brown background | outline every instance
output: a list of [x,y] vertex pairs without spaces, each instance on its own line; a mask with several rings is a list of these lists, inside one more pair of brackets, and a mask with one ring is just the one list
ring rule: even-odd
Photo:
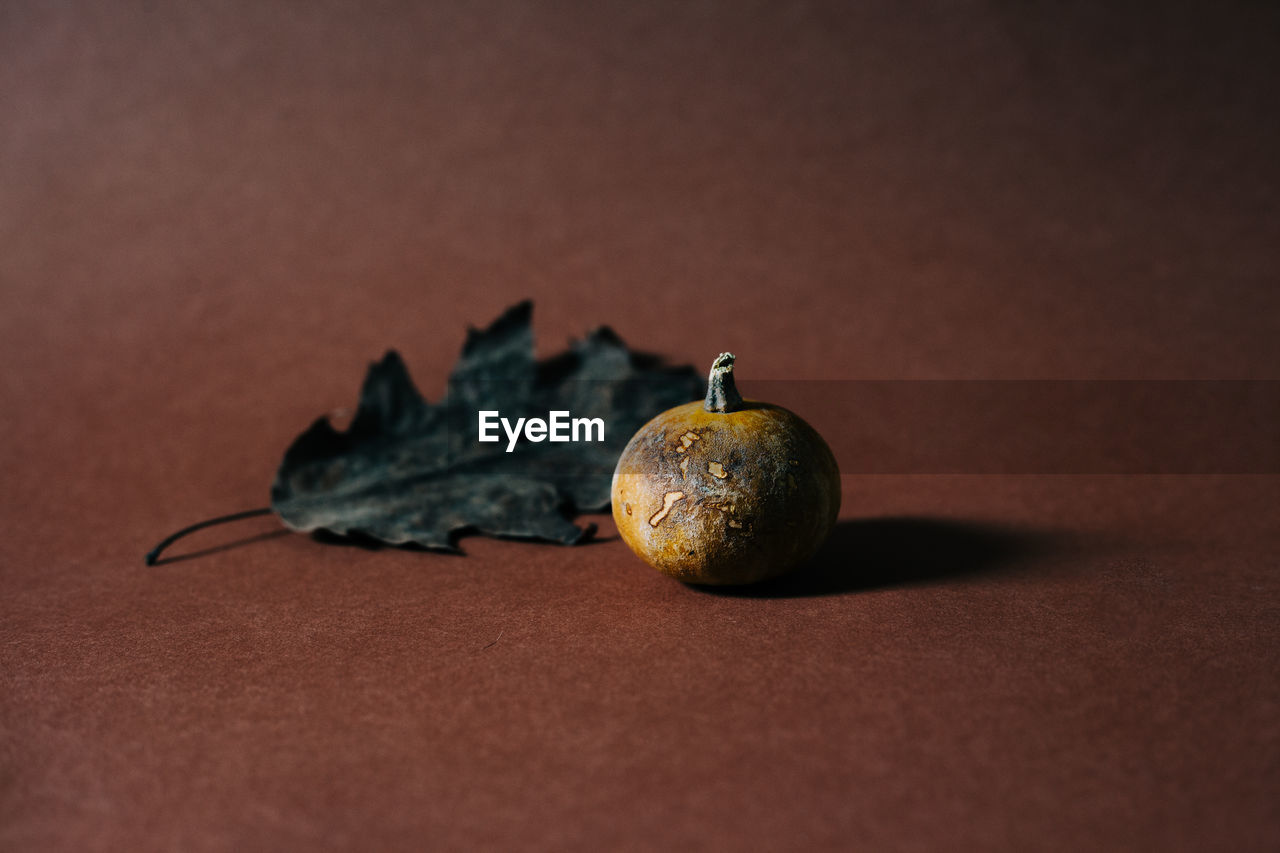
[[[281,450],[316,414],[352,404],[367,362],[396,346],[429,396],[438,396],[466,328],[531,295],[542,355],[601,322],[635,345],[703,366],[722,349],[738,352],[743,381],[806,379],[1280,379],[1279,18],[1274,4],[987,3],[3,4],[0,19],[0,846],[6,850],[550,849],[1274,849],[1280,842],[1276,476],[846,476],[843,522],[813,568],[792,582],[747,596],[684,588],[643,566],[616,538],[574,549],[466,539],[467,557],[327,545],[278,530],[270,518],[200,534],[173,551],[199,556],[145,569],[140,556],[164,533],[202,517],[262,504]],[[989,440],[1019,431],[1017,411]]]

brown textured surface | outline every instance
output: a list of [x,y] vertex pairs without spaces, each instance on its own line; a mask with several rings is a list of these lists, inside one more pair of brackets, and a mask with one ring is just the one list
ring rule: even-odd
[[1279,378],[1277,16],[1272,4],[1157,11],[960,2],[888,4],[339,4],[7,4],[0,12],[0,579],[0,846],[7,850],[219,850],[472,848],[1273,849],[1280,840],[1276,476],[847,476],[842,524],[808,579],[765,596],[714,595],[685,588],[639,563],[617,539],[573,550],[469,539],[467,558],[326,546],[261,523],[203,534],[180,553],[263,534],[258,540],[147,570],[140,557],[160,535],[197,518],[262,503],[281,449],[319,411],[351,404],[366,362],[398,346],[427,394],[438,395],[465,328],[530,295],[544,351],[602,321],[633,343],[699,364],[725,349],[755,378]]

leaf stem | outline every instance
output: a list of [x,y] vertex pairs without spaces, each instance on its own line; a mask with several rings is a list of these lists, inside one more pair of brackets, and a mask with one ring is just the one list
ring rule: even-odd
[[145,564],[149,566],[155,565],[162,551],[179,539],[193,532],[212,526],[270,514],[274,511],[269,507],[264,507],[231,514],[203,521],[184,528],[172,534],[164,539],[145,555]]

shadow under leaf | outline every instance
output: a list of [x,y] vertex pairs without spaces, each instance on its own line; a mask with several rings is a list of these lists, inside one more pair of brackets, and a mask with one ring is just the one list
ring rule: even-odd
[[[416,543],[391,544],[378,538],[359,531],[340,534],[321,528],[310,532],[310,536],[314,541],[328,545],[351,547],[363,550],[376,551],[389,548],[455,556],[466,556],[461,544],[462,540],[474,536],[487,536],[495,539],[527,543],[536,545],[566,547],[558,543],[548,542],[541,538],[501,534],[482,531],[474,527],[466,527],[453,531],[448,547],[437,546],[429,547]],[[598,525],[589,522],[582,530],[581,539],[570,547],[582,547],[605,543],[620,539],[617,534],[602,536],[597,535]]]

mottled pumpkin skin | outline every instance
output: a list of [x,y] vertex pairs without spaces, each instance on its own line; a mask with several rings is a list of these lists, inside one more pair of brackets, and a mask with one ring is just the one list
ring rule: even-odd
[[699,400],[667,411],[640,428],[621,454],[612,482],[612,513],[623,540],[648,564],[681,581],[697,584],[749,584],[780,575],[800,565],[817,551],[835,523],[841,500],[840,475],[833,455],[822,437],[797,415],[779,406],[752,401],[729,413],[708,412]]

